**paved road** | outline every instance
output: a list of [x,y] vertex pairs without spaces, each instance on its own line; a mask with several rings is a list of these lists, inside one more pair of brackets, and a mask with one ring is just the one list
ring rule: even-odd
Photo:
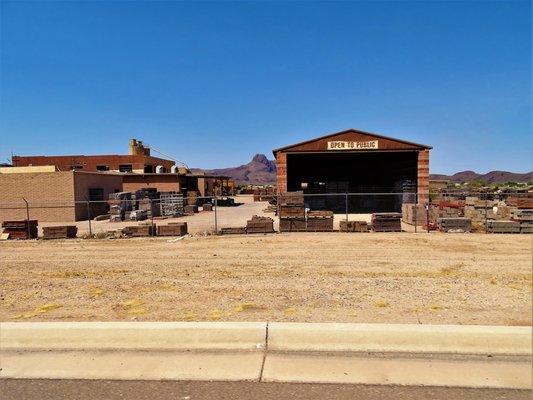
[[531,398],[532,391],[424,387],[353,385],[240,382],[169,381],[120,381],[98,380],[20,380],[6,379],[0,381],[0,397],[4,400],[63,400],[91,400],[98,399],[113,400],[117,399],[152,400],[231,400],[235,399],[272,400],[286,399],[297,400],[365,400],[369,399],[458,400],[481,399],[485,400],[506,399],[518,400]]

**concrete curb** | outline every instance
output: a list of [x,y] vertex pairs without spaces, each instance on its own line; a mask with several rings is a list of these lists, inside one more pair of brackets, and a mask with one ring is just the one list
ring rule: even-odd
[[[532,374],[532,331],[530,327],[460,326],[389,325],[371,324],[336,324],[193,322],[88,322],[73,323],[55,322],[35,323],[0,323],[0,358],[2,362],[1,378],[38,379],[144,379],[258,381],[402,385],[424,385],[530,389]],[[497,357],[483,357],[490,354]]]
[[14,323],[0,323],[0,349],[5,350],[11,349],[27,350],[50,349],[77,350],[91,349],[106,350],[118,350],[122,349],[137,350],[259,350],[264,347],[266,339],[266,323],[256,322],[74,322],[49,322],[35,323],[16,322]]
[[532,327],[478,326],[438,325],[376,324],[317,323],[313,324],[301,323],[269,323],[269,350],[292,351],[328,351],[438,353],[473,354],[504,354],[527,355],[532,354]]

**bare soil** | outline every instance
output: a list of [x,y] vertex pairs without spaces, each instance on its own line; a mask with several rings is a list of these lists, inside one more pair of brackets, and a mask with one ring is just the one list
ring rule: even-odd
[[138,320],[193,321],[211,320],[398,323],[522,325],[532,325],[532,243],[530,235],[518,235],[375,233],[360,234],[334,233],[295,233],[249,236],[194,236],[172,243],[163,238],[0,242],[0,321],[32,320],[39,321]]

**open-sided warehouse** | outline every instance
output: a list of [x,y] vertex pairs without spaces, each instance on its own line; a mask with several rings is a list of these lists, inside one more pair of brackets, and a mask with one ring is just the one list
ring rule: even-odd
[[[345,197],[341,194],[352,193],[376,193],[372,195],[349,196],[349,212],[401,211],[402,196],[382,195],[388,193],[418,192],[419,203],[427,203],[429,192],[429,146],[392,138],[372,133],[350,129],[273,150],[277,166],[277,183],[278,193],[303,190],[304,194],[311,195],[306,197],[306,203],[313,209],[328,209],[341,212],[345,210]],[[319,196],[327,193],[335,193],[339,196]]]

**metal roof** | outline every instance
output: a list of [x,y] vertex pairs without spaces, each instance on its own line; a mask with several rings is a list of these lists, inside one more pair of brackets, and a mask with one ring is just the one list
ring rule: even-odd
[[320,140],[339,135],[352,132],[372,136],[378,138],[385,139],[402,143],[415,146],[426,149],[432,149],[431,146],[408,141],[390,137],[379,134],[374,133],[360,130],[352,129],[349,129],[333,133],[322,136],[305,141],[282,147],[272,150],[274,156],[280,151],[287,150],[294,147],[310,143]]

